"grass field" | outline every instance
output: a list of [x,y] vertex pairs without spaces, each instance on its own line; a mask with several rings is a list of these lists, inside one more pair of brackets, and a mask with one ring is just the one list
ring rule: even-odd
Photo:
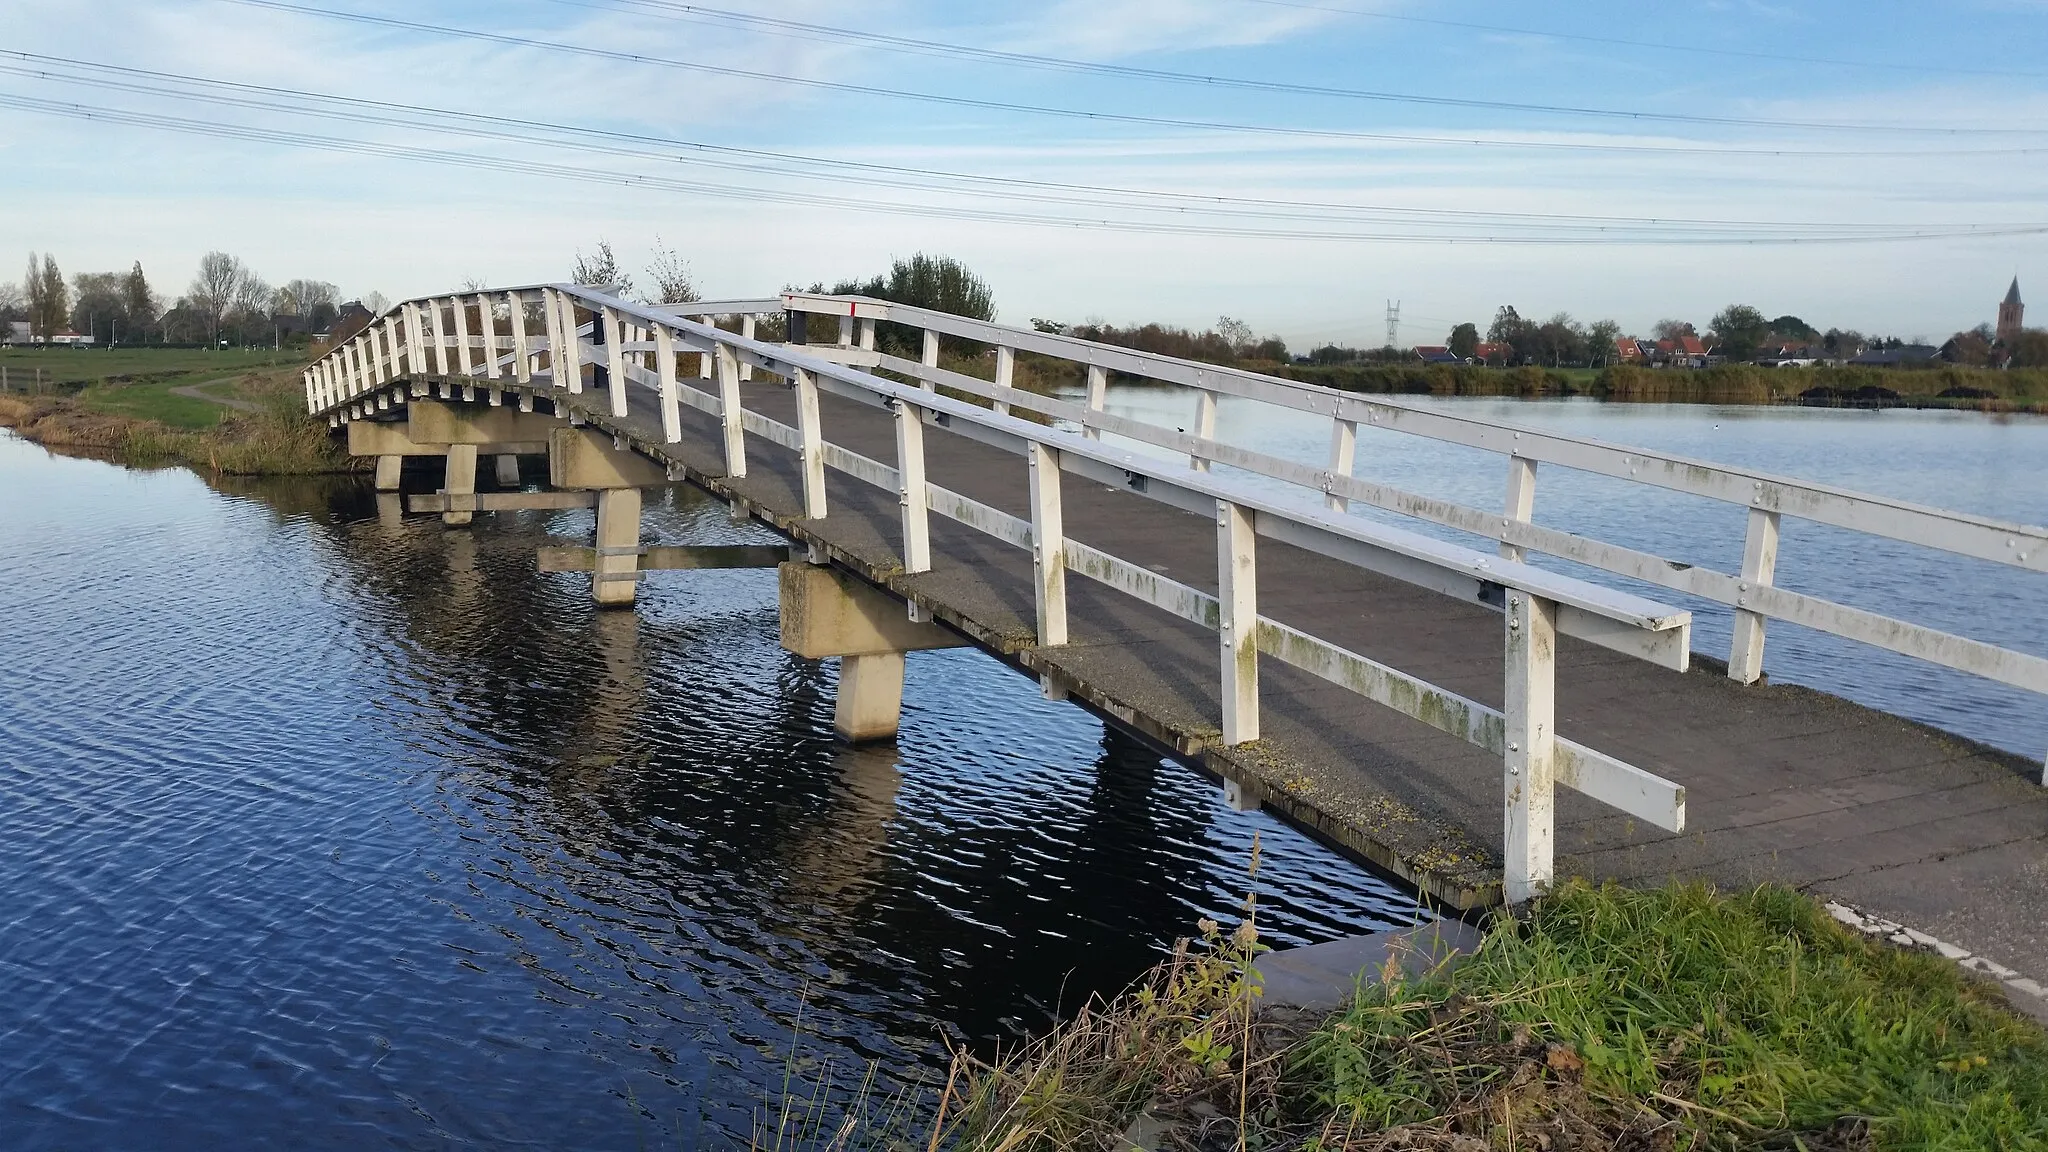
[[39,372],[45,394],[74,395],[87,410],[159,422],[178,429],[194,430],[215,427],[229,412],[228,406],[174,393],[173,388],[222,381],[208,390],[218,396],[263,401],[277,392],[273,386],[253,387],[243,379],[253,374],[269,379],[305,362],[302,353],[252,350],[153,349],[137,347],[106,349],[0,349],[0,368],[4,368],[10,392],[33,393]]

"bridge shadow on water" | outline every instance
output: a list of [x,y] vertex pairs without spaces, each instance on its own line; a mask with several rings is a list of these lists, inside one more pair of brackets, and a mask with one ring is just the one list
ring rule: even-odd
[[[775,1098],[794,1036],[801,1031],[799,1074],[850,1083],[872,1058],[889,1086],[940,1067],[944,1039],[988,1052],[1133,979],[1205,915],[1230,919],[1249,882],[1244,870],[1254,832],[1264,838],[1260,917],[1274,943],[1301,943],[1410,920],[1409,898],[1265,816],[1228,812],[1209,784],[971,649],[911,657],[902,736],[895,747],[851,749],[831,739],[835,666],[793,658],[779,648],[772,572],[673,573],[648,580],[635,611],[595,611],[586,576],[537,574],[533,551],[551,538],[588,539],[590,512],[483,514],[471,528],[445,529],[435,517],[380,518],[367,484],[321,481],[219,484],[225,494],[307,527],[327,573],[322,595],[338,603],[371,674],[362,720],[403,747],[401,785],[436,854],[461,867],[408,895],[504,939],[504,955],[468,961],[502,975],[509,957],[544,1008],[522,1005],[518,1061],[494,1055],[495,1075],[562,1077],[546,1045],[562,1041],[603,1069],[579,1074],[624,1097],[609,1138],[601,1115],[574,1128],[584,1146],[632,1143],[630,1131],[688,1143],[693,1124],[742,1133],[761,1104]],[[643,529],[657,543],[768,542],[693,488],[651,497]],[[458,1081],[477,1070],[449,1052],[444,1072]]]

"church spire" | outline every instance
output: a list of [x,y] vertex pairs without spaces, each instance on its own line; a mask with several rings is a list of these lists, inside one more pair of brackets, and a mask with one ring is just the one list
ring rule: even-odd
[[2005,297],[2003,303],[2010,305],[2016,305],[2022,303],[2019,290],[2016,276],[2015,276]]

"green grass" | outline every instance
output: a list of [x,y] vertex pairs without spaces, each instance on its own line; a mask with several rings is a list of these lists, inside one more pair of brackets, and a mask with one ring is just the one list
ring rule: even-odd
[[1292,1074],[1314,1104],[1364,1128],[1442,1124],[1447,1116],[1497,1143],[1519,1122],[1527,1130],[1590,1121],[1609,1139],[1663,1127],[1681,1148],[1820,1145],[1862,1125],[1875,1147],[1909,1149],[2048,1148],[2048,1038],[1944,959],[1872,943],[1846,931],[1807,896],[1772,886],[1724,898],[1697,884],[1644,892],[1574,884],[1540,903],[1528,923],[1500,925],[1470,962],[1424,981],[1375,986],[1297,1050]]
[[254,372],[269,375],[304,362],[303,353],[254,350],[153,349],[136,347],[104,349],[41,348],[0,350],[0,366],[5,366],[11,391],[32,393],[39,368],[45,392],[74,394],[85,408],[97,412],[159,422],[174,428],[199,431],[221,422],[227,406],[173,393],[172,388],[227,379],[210,390],[216,395],[253,398],[237,386],[241,376]]
[[958,1149],[1108,1148],[1142,1108],[1172,1129],[1165,1147],[1333,1150],[1578,1148],[1851,1150],[2048,1149],[2048,1034],[2004,1005],[2001,992],[1939,957],[1873,942],[1841,927],[1811,897],[1776,886],[1725,896],[1697,883],[1644,891],[1571,883],[1538,903],[1524,920],[1501,919],[1473,957],[1415,980],[1388,972],[1342,1011],[1317,1020],[1250,1007],[1255,931],[1207,929],[1208,948],[1184,949],[1127,995],[1087,1010],[1046,1037],[997,1061],[958,1057],[940,1117],[942,1146]]
[[276,352],[265,349],[242,350],[156,349],[143,346],[118,346],[104,349],[80,348],[0,348],[0,365],[5,365],[15,390],[21,390],[25,381],[32,382],[35,368],[42,368],[44,380],[71,385],[122,377],[165,374],[198,375],[210,379],[273,365],[306,363],[304,350]]

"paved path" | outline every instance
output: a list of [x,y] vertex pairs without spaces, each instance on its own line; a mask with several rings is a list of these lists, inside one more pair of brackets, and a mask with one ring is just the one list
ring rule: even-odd
[[[1559,788],[1558,872],[1649,885],[1673,876],[1702,877],[1728,888],[1776,879],[1907,925],[2048,984],[2048,792],[2037,784],[2039,764],[1793,684],[1739,686],[1710,665],[1675,674],[1561,635],[1557,682],[1559,732],[1687,786],[1690,827],[1678,836],[1642,825],[1570,790]],[[1034,648],[1030,554],[933,515],[933,572],[902,575],[896,497],[828,469],[829,516],[802,521],[795,454],[749,435],[749,476],[727,480],[712,418],[685,407],[683,441],[663,445],[652,395],[635,389],[631,414],[618,420],[592,408],[583,415],[798,539],[826,544],[835,561],[925,606],[1005,661],[1069,685],[1074,698],[1213,772],[1254,782],[1271,808],[1325,840],[1460,908],[1498,900],[1503,799],[1499,758],[1272,660],[1261,663],[1262,740],[1232,749],[1218,747],[1218,649],[1215,634],[1074,575],[1068,577],[1072,643],[1059,649]],[[1269,540],[1260,541],[1260,612],[1496,708],[1503,698],[1502,626],[1498,614]],[[1216,591],[1214,521],[1069,476],[1063,499],[1067,535],[1209,592]],[[930,481],[1019,516],[1029,516],[1024,460],[928,426],[926,445]],[[894,461],[894,431],[887,411],[828,394],[820,399],[826,439],[872,458]],[[794,396],[778,384],[745,385],[745,407],[794,425]]]
[[188,385],[175,386],[167,389],[170,394],[197,399],[228,407],[237,411],[256,412],[261,410],[261,405],[244,399],[217,396],[203,390],[218,384],[230,383],[239,377],[226,377]]

